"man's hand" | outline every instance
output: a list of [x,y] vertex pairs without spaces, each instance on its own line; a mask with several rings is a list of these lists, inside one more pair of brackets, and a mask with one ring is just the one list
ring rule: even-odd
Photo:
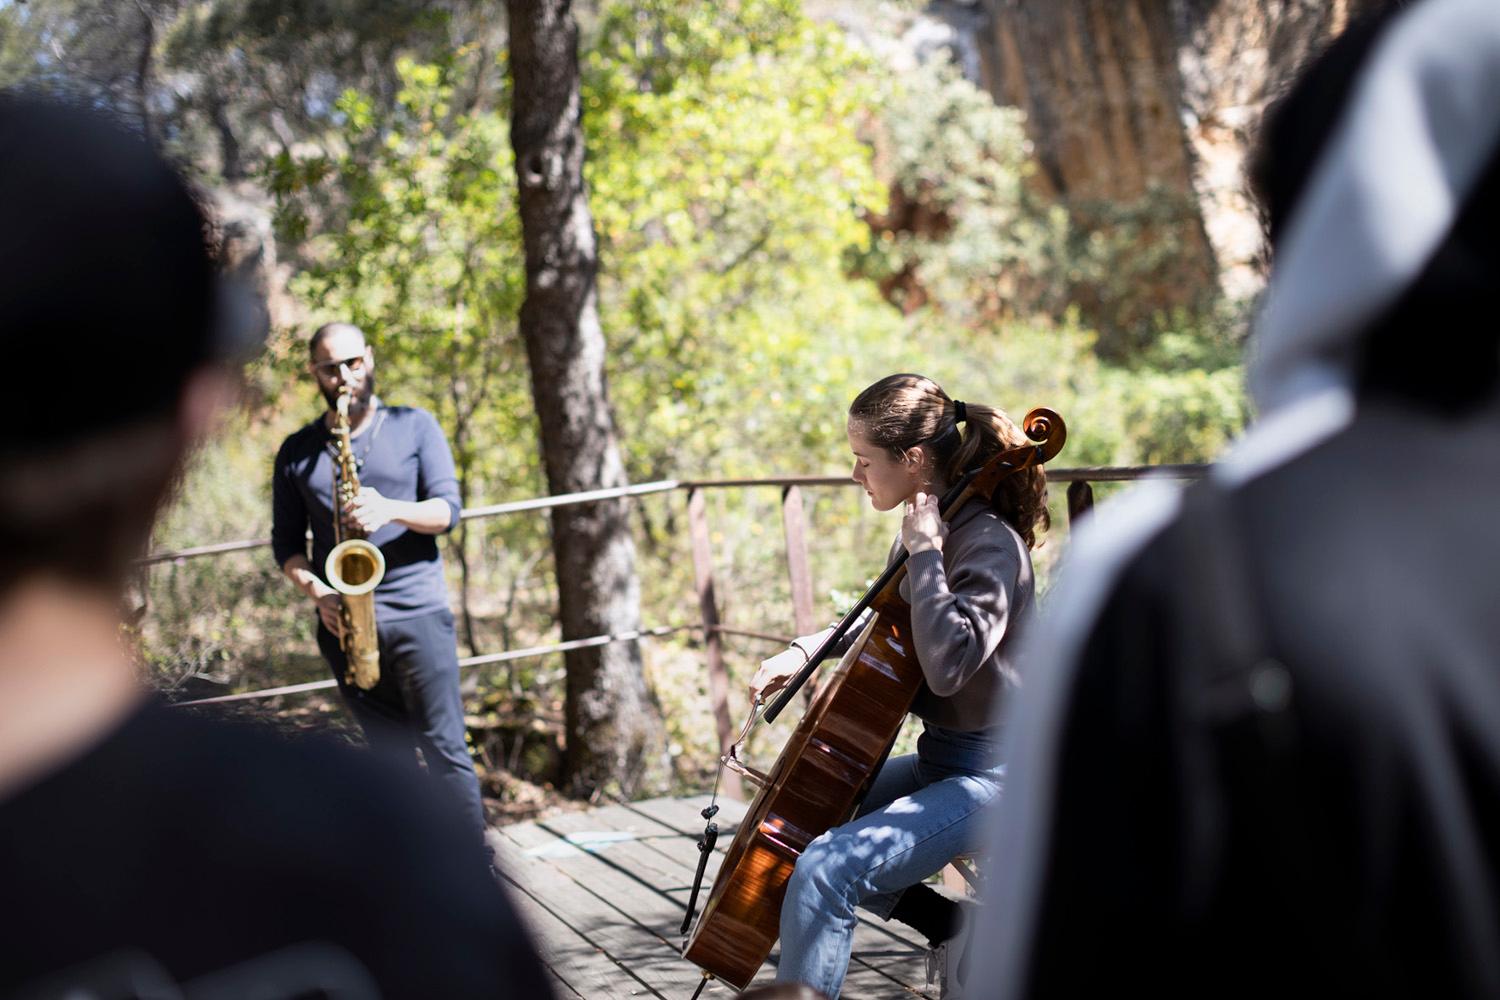
[[342,638],[343,626],[341,611],[341,596],[336,592],[331,590],[321,596],[314,598],[314,602],[317,607],[320,618],[325,628],[336,637]]
[[913,500],[906,507],[901,530],[902,541],[910,555],[931,549],[941,552],[949,528],[939,515],[939,499],[934,495],[918,492]]
[[372,487],[363,486],[350,504],[344,507],[345,523],[365,536],[372,534],[393,520],[395,512],[394,506],[396,502],[384,497]]
[[312,600],[318,612],[320,620],[326,629],[336,636],[342,636],[341,596],[314,574],[305,553],[295,553],[283,563],[283,572],[298,588],[301,593]]
[[804,665],[808,659],[807,654],[799,647],[793,646],[763,662],[750,683],[749,689],[752,700],[758,697],[764,699],[785,687]]

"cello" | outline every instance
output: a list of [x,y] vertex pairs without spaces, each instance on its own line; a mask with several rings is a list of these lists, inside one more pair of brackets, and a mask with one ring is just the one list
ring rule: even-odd
[[[924,680],[912,641],[910,607],[898,590],[907,568],[904,548],[817,649],[764,715],[767,723],[775,719],[867,610],[872,612],[832,673],[820,686],[769,774],[740,764],[734,751],[755,724],[756,705],[741,737],[720,760],[760,787],[734,838],[682,955],[711,976],[742,989],[747,987],[779,938],[780,908],[796,861],[815,838],[852,818],[889,752]],[[1029,412],[1021,426],[1032,444],[1003,450],[953,483],[940,502],[940,516],[949,521],[968,501],[988,502],[1003,478],[1049,461],[1061,450],[1067,431],[1057,412],[1039,407]],[[700,880],[717,830],[711,821],[700,849]],[[695,884],[683,933],[691,924],[698,888]],[[709,820],[718,807],[711,805],[703,814]]]

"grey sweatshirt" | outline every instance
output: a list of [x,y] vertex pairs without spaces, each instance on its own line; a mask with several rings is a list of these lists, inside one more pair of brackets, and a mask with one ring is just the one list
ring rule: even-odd
[[[999,730],[997,712],[1003,693],[1018,683],[1013,656],[1034,615],[1034,578],[1029,553],[1022,538],[991,509],[971,502],[951,521],[942,552],[924,551],[911,557],[899,591],[912,607],[913,640],[925,680],[911,711],[926,723],[931,736],[935,727],[949,734],[975,734],[970,743],[998,744]],[[831,630],[799,640],[799,645],[812,650]],[[839,651],[846,649],[860,630],[857,625],[847,632]],[[893,560],[903,549],[898,537],[890,555]]]
[[1002,519],[987,507],[972,502],[953,519],[941,553],[930,550],[911,555],[901,591],[912,607],[913,639],[925,680],[911,711],[926,723],[967,734],[999,729],[996,709],[1004,692],[1018,683],[1013,655],[1034,614],[1034,581],[1029,553],[1022,538]]

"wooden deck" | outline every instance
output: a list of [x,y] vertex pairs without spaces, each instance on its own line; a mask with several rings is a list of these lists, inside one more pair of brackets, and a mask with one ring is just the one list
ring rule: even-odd
[[[705,824],[699,812],[708,802],[707,796],[623,803],[499,829],[504,869],[517,886],[516,898],[538,939],[561,998],[609,998],[654,997],[663,1000],[689,1000],[701,980],[701,971],[680,958],[682,922],[698,856],[696,842]],[[866,916],[857,930],[849,973],[842,995],[846,999],[937,997],[925,987],[923,941],[907,927]],[[719,848],[709,865],[700,905],[746,807],[721,797]],[[733,997],[734,989],[714,980],[703,992],[704,1000]],[[775,952],[754,982],[770,982],[777,956]]]

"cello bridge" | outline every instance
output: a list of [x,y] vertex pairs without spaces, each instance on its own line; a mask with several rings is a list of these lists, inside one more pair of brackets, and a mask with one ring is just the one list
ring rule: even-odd
[[743,763],[736,757],[732,755],[725,755],[720,757],[722,764],[760,788],[766,787],[770,782],[769,776],[763,772],[754,769]]

